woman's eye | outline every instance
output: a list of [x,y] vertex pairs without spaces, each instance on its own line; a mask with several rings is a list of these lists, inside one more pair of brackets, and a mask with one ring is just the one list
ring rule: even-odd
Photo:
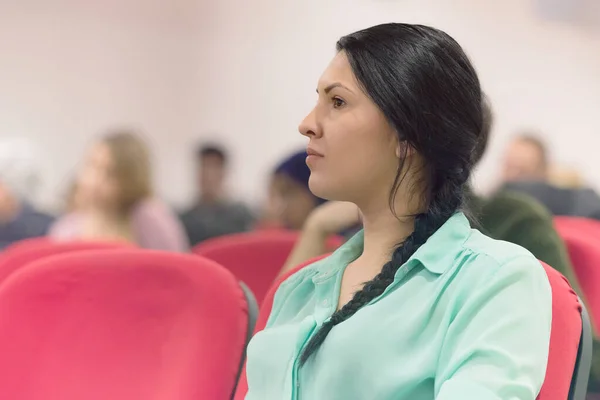
[[344,100],[336,97],[332,99],[333,104],[334,108],[339,108],[345,105],[345,104]]

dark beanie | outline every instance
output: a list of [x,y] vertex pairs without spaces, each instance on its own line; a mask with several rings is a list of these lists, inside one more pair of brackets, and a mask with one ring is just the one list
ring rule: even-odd
[[[310,170],[306,163],[306,159],[308,155],[305,151],[301,151],[290,156],[278,165],[275,170],[275,174],[280,174],[285,175],[300,184],[308,190],[310,190],[309,187]],[[322,203],[324,200],[317,198]]]

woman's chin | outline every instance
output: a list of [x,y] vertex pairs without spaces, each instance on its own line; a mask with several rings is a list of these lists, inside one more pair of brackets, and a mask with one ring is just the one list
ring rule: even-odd
[[338,188],[329,182],[323,180],[318,177],[314,177],[314,179],[312,175],[309,181],[309,189],[315,196],[325,200],[332,201],[339,200],[340,194]]

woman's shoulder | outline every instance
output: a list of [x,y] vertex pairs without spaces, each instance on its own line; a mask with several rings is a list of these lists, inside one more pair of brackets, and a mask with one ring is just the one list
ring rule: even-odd
[[165,203],[159,199],[155,198],[148,198],[138,203],[132,211],[131,218],[134,231],[139,245],[145,248],[176,251],[187,251],[190,247],[183,226],[172,209]]
[[132,211],[133,217],[141,217],[151,215],[149,216],[160,214],[174,214],[174,213],[165,202],[158,198],[153,197],[151,198],[143,199],[136,204]]
[[179,226],[179,220],[175,212],[163,201],[157,198],[149,198],[141,201],[135,206],[131,212],[131,219],[134,227],[141,228],[146,228],[158,226],[168,226],[175,225]]
[[303,266],[294,267],[298,269],[288,277],[280,284],[279,289],[288,289],[302,284],[308,282],[312,282],[314,278],[320,278],[332,273],[336,266],[335,262],[331,262],[335,259],[332,254],[319,259],[313,262],[309,262]]
[[525,278],[526,277],[538,281],[543,282],[542,286],[546,286],[548,283],[547,277],[542,264],[530,251],[516,244],[501,240],[497,240],[483,234],[474,229],[472,233],[463,245],[465,259],[463,261],[461,268],[466,274],[474,279],[489,279],[500,276],[505,277],[509,276]]

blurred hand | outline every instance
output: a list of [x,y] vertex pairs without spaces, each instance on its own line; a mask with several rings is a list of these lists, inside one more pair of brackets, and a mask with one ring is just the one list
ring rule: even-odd
[[352,227],[360,222],[360,212],[357,206],[353,203],[345,202],[330,201],[314,209],[307,219],[306,228],[314,232],[324,235],[333,235]]

